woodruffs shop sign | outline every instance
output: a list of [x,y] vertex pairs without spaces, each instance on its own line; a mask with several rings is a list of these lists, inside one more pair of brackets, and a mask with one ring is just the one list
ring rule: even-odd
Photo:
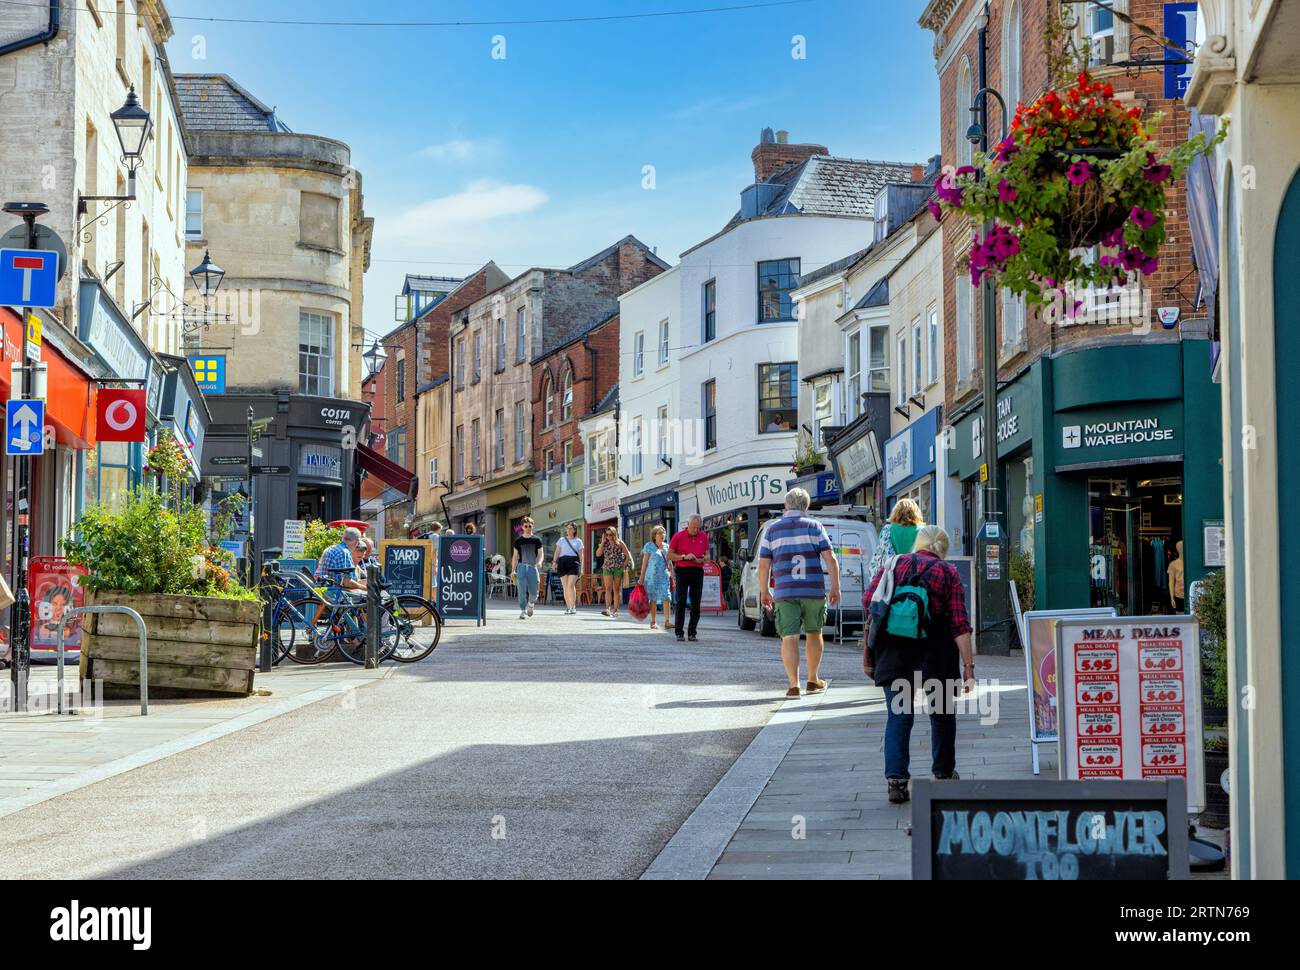
[[706,517],[750,506],[783,504],[786,491],[786,468],[762,468],[741,470],[701,483],[697,492],[700,515]]

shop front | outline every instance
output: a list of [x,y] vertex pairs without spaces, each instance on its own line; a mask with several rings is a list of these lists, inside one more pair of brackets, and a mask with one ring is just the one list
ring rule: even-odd
[[[542,490],[539,483],[533,486],[532,516],[535,521],[535,532],[545,543],[549,555],[555,544],[565,532],[565,528],[570,522],[578,525],[581,537],[585,517],[584,496],[581,490],[567,492],[556,498],[541,500]],[[551,482],[552,489],[556,482],[562,480],[557,476],[553,476]]]
[[615,508],[621,520],[621,535],[639,565],[641,551],[650,540],[655,527],[662,526],[666,533],[665,542],[669,541],[680,527],[677,514],[678,506],[678,494],[676,490],[667,490],[633,497]]
[[449,518],[448,527],[454,534],[466,534],[471,525],[479,534],[483,534],[486,509],[486,494],[482,488],[475,488],[471,490],[457,492],[454,496],[449,496],[446,501],[447,514]]
[[531,514],[531,497],[532,475],[529,471],[521,473],[487,483],[484,487],[484,530],[486,550],[491,555],[502,555],[509,559],[512,554],[514,538],[522,534],[522,519]]
[[179,483],[183,495],[192,498],[202,478],[202,458],[207,431],[211,421],[211,415],[203,394],[198,387],[187,359],[160,355],[160,360],[168,369],[163,386],[159,434],[169,434],[176,440],[186,458],[189,475],[185,482]]
[[883,480],[886,518],[900,499],[912,499],[920,507],[923,520],[928,523],[936,522],[936,486],[935,477],[941,407],[927,412],[885,443]]
[[810,494],[812,510],[818,510],[830,505],[838,505],[842,501],[838,478],[834,470],[806,475],[787,481],[787,489],[802,488]]
[[617,478],[589,487],[584,494],[584,517],[582,538],[584,543],[583,570],[584,574],[595,572],[598,568],[594,556],[600,545],[602,533],[609,528],[619,529],[619,518],[618,485]]
[[[247,494],[251,472],[254,538],[257,549],[282,548],[286,520],[317,519],[325,522],[357,518],[359,468],[356,443],[364,439],[369,421],[369,407],[363,403],[282,393],[208,395],[206,401],[213,418],[202,455],[201,472],[213,498],[232,493]],[[255,420],[270,419],[271,424],[257,442],[249,468],[248,422],[250,407]]]
[[[1113,607],[1122,615],[1168,614],[1186,607],[1175,588],[1188,586],[1220,561],[1223,512],[1218,395],[1210,377],[1208,340],[1187,339],[1181,342],[1093,347],[1039,360],[1003,388],[998,397],[998,456],[1006,488],[999,509],[1013,554],[1023,553],[1033,568],[1037,609]],[[956,421],[950,468],[962,483],[964,531],[968,541],[983,516],[981,478],[983,427],[978,412]]]
[[762,466],[739,469],[696,483],[696,496],[698,512],[710,537],[710,558],[717,563],[725,556],[729,562],[748,557],[762,524],[782,514],[787,490],[788,466]]

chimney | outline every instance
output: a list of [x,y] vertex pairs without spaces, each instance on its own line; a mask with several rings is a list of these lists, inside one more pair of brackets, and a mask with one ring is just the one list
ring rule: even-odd
[[925,177],[925,168],[917,163],[912,166],[912,180],[915,184],[923,181]]
[[756,183],[764,182],[773,175],[816,155],[829,155],[829,150],[826,146],[814,144],[789,144],[787,131],[781,130],[772,135],[772,129],[768,128],[762,132],[760,143],[753,151],[751,156],[754,166]]

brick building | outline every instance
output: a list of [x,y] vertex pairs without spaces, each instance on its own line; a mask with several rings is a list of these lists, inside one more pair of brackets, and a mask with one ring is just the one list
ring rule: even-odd
[[[1174,610],[1167,575],[1182,542],[1188,583],[1204,574],[1202,523],[1222,518],[1217,396],[1211,384],[1207,313],[1193,261],[1184,181],[1167,185],[1167,237],[1159,272],[1118,291],[1078,291],[1084,310],[1075,324],[1053,324],[1004,291],[998,293],[998,462],[994,469],[1003,481],[998,511],[1013,549],[1032,560],[1039,608],[1113,606],[1124,614]],[[1162,149],[1188,138],[1189,113],[1178,97],[1166,97],[1164,67],[1136,65],[1141,56],[1164,58],[1125,17],[1168,37],[1165,6],[1155,0],[1115,0],[1108,8],[1034,0],[929,0],[919,22],[934,33],[939,82],[942,157],[946,165],[969,165],[974,149],[965,136],[974,118],[968,107],[980,85],[981,45],[989,85],[1003,93],[1010,111],[1047,91],[1053,64],[1070,45],[1088,54],[1090,75],[1113,85],[1118,97],[1142,109],[1145,118],[1164,115],[1154,132]],[[966,262],[974,228],[967,219],[950,213],[943,223],[945,359],[949,468],[963,508],[963,544],[970,555],[974,526],[983,518],[981,386],[982,291],[970,285]],[[993,143],[1001,137],[1000,110],[991,98],[986,129]],[[1157,321],[1157,308],[1178,308],[1179,321],[1167,328]],[[1056,21],[1063,9],[1078,11],[1073,25]]]
[[532,510],[537,532],[549,545],[559,538],[568,522],[578,523],[580,538],[584,532],[584,444],[578,422],[593,412],[619,379],[619,316],[616,310],[584,333],[532,360],[532,450],[534,474]]

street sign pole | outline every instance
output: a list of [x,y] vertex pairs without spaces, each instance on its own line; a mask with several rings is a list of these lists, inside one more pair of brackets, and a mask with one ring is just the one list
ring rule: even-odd
[[247,480],[247,491],[248,499],[245,511],[245,520],[248,536],[245,560],[248,573],[248,583],[251,587],[254,574],[255,552],[253,513],[253,490],[254,486],[253,473],[254,429],[254,408],[250,404],[247,414],[248,463]]

